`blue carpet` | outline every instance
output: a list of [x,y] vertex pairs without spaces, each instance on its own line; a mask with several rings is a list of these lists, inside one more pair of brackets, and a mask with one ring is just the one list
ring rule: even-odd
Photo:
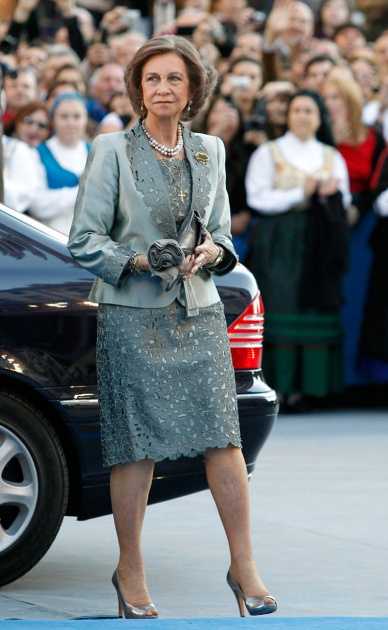
[[[267,616],[256,618],[176,619],[162,619],[152,620],[152,627],[158,630],[222,630],[226,628],[233,630],[239,630],[243,628],[264,625],[270,630],[388,630],[388,617],[301,617],[279,618]],[[26,621],[14,619],[0,621],[0,630],[57,630],[123,630],[123,624],[133,627],[134,622],[130,620],[122,620],[110,618],[98,619],[84,618],[86,619],[60,620],[47,620]],[[137,630],[141,624],[149,630],[151,620],[136,620],[136,626]]]

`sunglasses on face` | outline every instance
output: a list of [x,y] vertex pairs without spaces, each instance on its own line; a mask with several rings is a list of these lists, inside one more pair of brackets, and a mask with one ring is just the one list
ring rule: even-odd
[[21,67],[13,69],[6,69],[4,73],[4,77],[8,77],[13,80],[15,80],[18,78],[19,74],[25,73],[29,73],[35,76],[36,76],[35,72],[33,68],[29,66],[25,66],[27,67]]
[[36,126],[41,130],[46,130],[50,127],[49,126],[47,123],[39,122],[34,120],[29,116],[27,116],[23,118],[23,123],[29,126],[35,125]]

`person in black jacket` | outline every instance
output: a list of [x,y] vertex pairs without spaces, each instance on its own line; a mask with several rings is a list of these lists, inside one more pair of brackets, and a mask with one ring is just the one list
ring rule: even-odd
[[361,336],[359,363],[360,372],[367,377],[377,383],[388,382],[388,243],[388,148],[381,155],[371,184],[376,195],[374,207],[378,218],[369,243],[373,253],[373,257]]

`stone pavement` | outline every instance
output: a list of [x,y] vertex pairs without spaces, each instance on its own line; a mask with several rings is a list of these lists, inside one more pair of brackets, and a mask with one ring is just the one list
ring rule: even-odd
[[[387,410],[366,412],[348,410],[343,412],[317,413],[301,416],[281,416],[259,458],[251,483],[252,528],[254,546],[263,579],[279,604],[277,614],[257,618],[238,619],[235,600],[225,581],[229,551],[209,491],[150,507],[147,512],[143,539],[150,592],[161,616],[151,622],[162,630],[193,630],[250,627],[253,623],[267,625],[270,630],[376,630],[388,630],[388,414]],[[0,621],[0,630],[75,628],[115,629],[117,624],[132,623],[115,619],[118,604],[109,580],[118,558],[112,517],[83,522],[66,519],[54,544],[43,560],[26,576],[0,590],[0,620],[18,619],[27,621]],[[73,619],[81,617],[96,617],[93,621]]]

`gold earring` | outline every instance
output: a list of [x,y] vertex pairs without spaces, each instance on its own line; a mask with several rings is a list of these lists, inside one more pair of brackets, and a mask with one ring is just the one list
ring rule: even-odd
[[187,113],[190,114],[191,106],[193,103],[193,101],[191,100],[189,100],[187,106]]

